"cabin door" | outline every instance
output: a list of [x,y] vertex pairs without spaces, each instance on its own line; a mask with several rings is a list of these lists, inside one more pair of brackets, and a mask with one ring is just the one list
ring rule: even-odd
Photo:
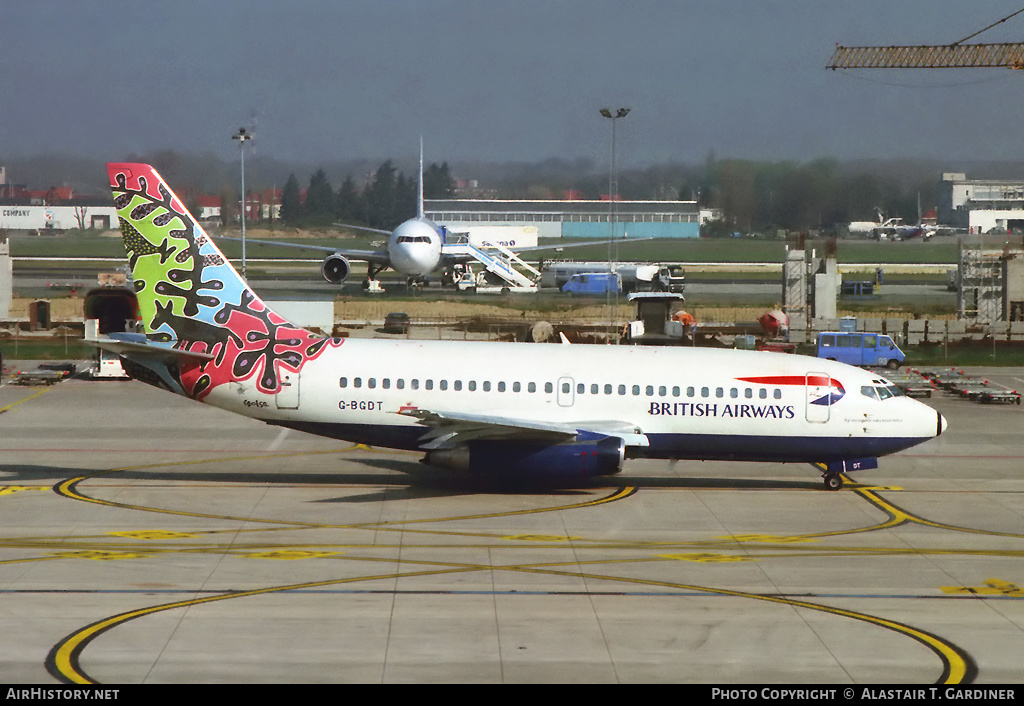
[[829,421],[830,416],[831,394],[830,379],[829,375],[822,373],[806,373],[805,380],[806,418],[808,422],[823,423]]

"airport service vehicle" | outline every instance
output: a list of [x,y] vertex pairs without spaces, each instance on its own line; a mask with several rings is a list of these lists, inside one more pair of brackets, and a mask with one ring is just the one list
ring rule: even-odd
[[563,293],[571,295],[596,295],[610,293],[617,293],[622,291],[620,276],[616,273],[591,273],[587,274],[573,274],[569,280],[561,289]]
[[130,376],[207,404],[279,426],[369,445],[420,451],[427,466],[489,480],[576,483],[589,477],[618,473],[629,458],[728,460],[813,463],[822,469],[827,488],[840,488],[844,472],[877,466],[877,458],[920,444],[942,433],[946,425],[942,416],[921,402],[898,394],[881,398],[877,388],[896,389],[880,376],[842,363],[796,355],[700,348],[332,338],[298,328],[272,311],[241,278],[156,171],[145,164],[109,164],[108,172],[141,310],[142,332],[112,333],[89,341],[119,354]]
[[905,355],[889,336],[875,333],[839,332],[825,332],[818,335],[816,357],[842,362],[856,366],[878,366],[896,370],[905,360]]
[[388,333],[393,333],[408,334],[410,327],[410,319],[409,315],[403,312],[393,312],[386,315],[383,324],[383,332]]

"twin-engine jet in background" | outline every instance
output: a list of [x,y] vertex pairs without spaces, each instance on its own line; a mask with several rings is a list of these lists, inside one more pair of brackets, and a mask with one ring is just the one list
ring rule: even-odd
[[[141,309],[144,333],[113,334],[93,342],[121,355],[126,371],[135,378],[212,405],[271,424],[370,445],[422,451],[424,463],[482,478],[568,481],[620,472],[626,459],[639,458],[805,462],[820,465],[828,488],[840,488],[842,472],[875,467],[877,458],[920,444],[942,433],[946,422],[934,409],[902,395],[880,375],[828,360],[776,353],[695,348],[329,338],[295,327],[269,309],[237,273],[153,168],[143,164],[109,164],[108,171]],[[400,227],[396,233],[424,232]]]
[[[420,152],[417,201],[417,215],[403,222],[392,231],[352,225],[338,224],[343,227],[386,235],[387,239],[385,246],[375,250],[336,248],[289,242],[247,239],[247,242],[316,251],[327,254],[321,265],[321,274],[327,282],[339,285],[346,281],[352,269],[350,261],[365,261],[368,266],[368,282],[374,282],[377,275],[385,269],[391,268],[405,277],[410,285],[422,283],[435,271],[451,269],[454,265],[475,262],[506,271],[510,265],[493,262],[492,255],[466,243],[448,243],[446,230],[425,215],[423,188],[423,153],[421,144]],[[608,243],[608,241],[589,241],[552,245],[522,246],[508,248],[515,253],[549,250],[559,251],[566,248]]]

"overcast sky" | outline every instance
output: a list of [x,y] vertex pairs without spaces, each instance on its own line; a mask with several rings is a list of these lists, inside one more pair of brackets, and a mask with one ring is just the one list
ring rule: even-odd
[[[855,0],[455,0],[0,0],[0,158],[63,151],[104,160],[165,148],[217,154],[228,160],[238,153],[231,136],[239,126],[254,126],[260,154],[287,160],[410,157],[424,136],[427,161],[588,159],[607,164],[612,126],[597,109],[630,107],[630,115],[618,122],[618,160],[625,165],[702,161],[712,149],[717,157],[804,161],[820,157],[933,157],[993,159],[1024,158],[1024,72],[1003,69],[831,72],[824,68],[836,45],[941,44],[958,40],[1023,7],[1024,0]],[[1024,41],[1024,13],[972,41]]]

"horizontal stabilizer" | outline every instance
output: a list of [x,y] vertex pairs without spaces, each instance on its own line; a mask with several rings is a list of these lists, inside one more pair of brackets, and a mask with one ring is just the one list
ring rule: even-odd
[[107,336],[85,339],[85,343],[119,355],[129,355],[145,359],[167,363],[175,363],[184,360],[191,360],[197,362],[206,362],[214,359],[213,355],[203,352],[185,350],[174,347],[175,342],[154,342],[147,339],[144,334],[120,333],[115,333]]

